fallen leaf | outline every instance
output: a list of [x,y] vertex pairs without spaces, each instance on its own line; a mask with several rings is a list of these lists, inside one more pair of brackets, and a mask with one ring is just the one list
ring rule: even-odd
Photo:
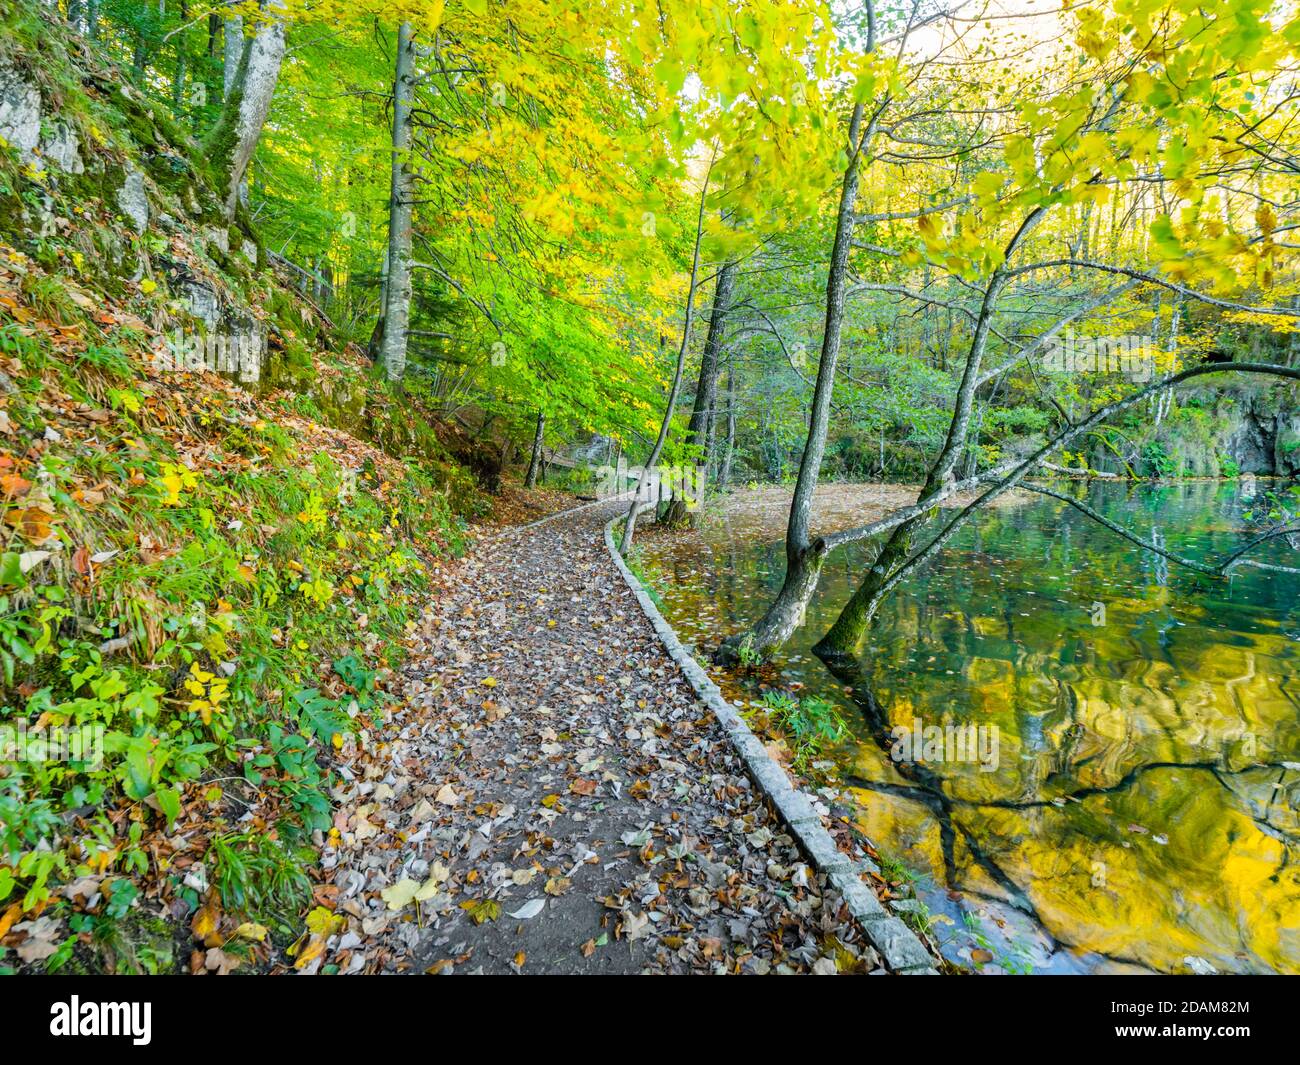
[[495,900],[485,899],[469,900],[461,903],[461,908],[465,910],[475,924],[482,924],[488,921],[496,921],[500,914],[500,906]]
[[201,941],[205,941],[216,932],[220,919],[220,909],[213,903],[209,903],[197,909],[191,921],[191,931],[195,938]]
[[312,936],[295,961],[294,966],[295,970],[302,970],[324,954],[326,942],[322,936]]
[[27,573],[53,555],[51,551],[29,551],[22,553],[19,557],[20,572]]
[[335,914],[325,907],[319,906],[311,911],[306,920],[306,925],[309,931],[316,935],[328,937],[346,927],[346,918]]
[[395,884],[380,891],[381,897],[387,904],[389,910],[401,910],[412,902],[420,888],[418,883],[408,878],[403,878]]

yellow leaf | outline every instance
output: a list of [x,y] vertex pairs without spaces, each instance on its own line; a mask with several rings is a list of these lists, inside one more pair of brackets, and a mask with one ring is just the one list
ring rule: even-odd
[[325,938],[318,936],[313,936],[304,948],[294,963],[294,968],[299,970],[304,968],[313,961],[322,956],[325,950]]
[[2,916],[0,914],[0,938],[3,938],[21,914],[21,907],[19,903],[15,902],[9,906]]
[[488,899],[479,899],[477,900],[468,900],[460,904],[461,908],[466,910],[471,920],[476,924],[482,924],[488,921],[494,921],[499,917],[500,909],[499,905],[496,901]]
[[395,884],[380,891],[381,897],[387,904],[389,910],[401,910],[415,899],[420,887],[415,881],[404,877]]
[[220,918],[220,910],[216,905],[210,903],[198,909],[191,920],[191,930],[196,939],[204,941],[215,932]]
[[241,938],[260,942],[265,940],[268,934],[268,929],[263,925],[253,922],[244,922],[236,928],[232,938]]
[[335,914],[323,906],[319,906],[311,911],[306,920],[306,924],[309,931],[316,935],[327,937],[332,934],[343,929],[346,925],[346,918]]

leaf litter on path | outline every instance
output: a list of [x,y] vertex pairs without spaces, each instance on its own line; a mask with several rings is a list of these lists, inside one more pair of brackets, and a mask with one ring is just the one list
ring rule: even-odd
[[382,728],[364,731],[341,749],[335,828],[322,840],[326,880],[316,893],[341,921],[298,971],[385,972],[521,972],[558,973],[816,973],[878,971],[882,964],[823,877],[810,871],[789,833],[754,787],[730,742],[666,653],[605,551],[600,529],[613,510],[597,508],[482,541],[465,560],[441,572],[441,586],[416,628],[395,706]]

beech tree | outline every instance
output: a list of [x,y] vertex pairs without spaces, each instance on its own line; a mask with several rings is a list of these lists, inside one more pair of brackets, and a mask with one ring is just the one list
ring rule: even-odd
[[[220,117],[205,144],[205,154],[217,178],[227,219],[233,220],[238,209],[241,188],[270,110],[286,48],[285,12],[282,0],[261,0],[251,34],[244,36],[237,67],[226,79],[226,95]],[[227,19],[227,61],[231,56],[230,37],[237,37],[242,29],[242,18]]]

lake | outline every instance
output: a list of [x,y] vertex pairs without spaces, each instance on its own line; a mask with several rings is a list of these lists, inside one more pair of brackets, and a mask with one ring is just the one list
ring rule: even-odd
[[[898,588],[879,616],[853,670],[834,677],[808,650],[833,622],[870,557],[861,544],[831,556],[803,626],[763,682],[836,701],[853,735],[831,753],[835,774],[851,791],[860,825],[881,853],[916,875],[916,894],[932,914],[932,935],[950,959],[983,971],[1042,972],[1144,971],[1300,972],[1300,577],[1244,568],[1225,581],[1208,578],[1124,541],[1059,500],[1025,495],[976,517],[931,565]],[[694,534],[647,538],[643,550],[671,623],[702,655],[762,610],[783,575],[783,544],[759,524],[714,519]],[[1242,545],[1252,486],[1229,481],[1165,485],[1096,483],[1074,489],[1096,510],[1166,549],[1204,562]],[[1251,557],[1295,565],[1296,554],[1279,540]],[[726,685],[732,696],[758,698],[760,679],[739,677]]]

